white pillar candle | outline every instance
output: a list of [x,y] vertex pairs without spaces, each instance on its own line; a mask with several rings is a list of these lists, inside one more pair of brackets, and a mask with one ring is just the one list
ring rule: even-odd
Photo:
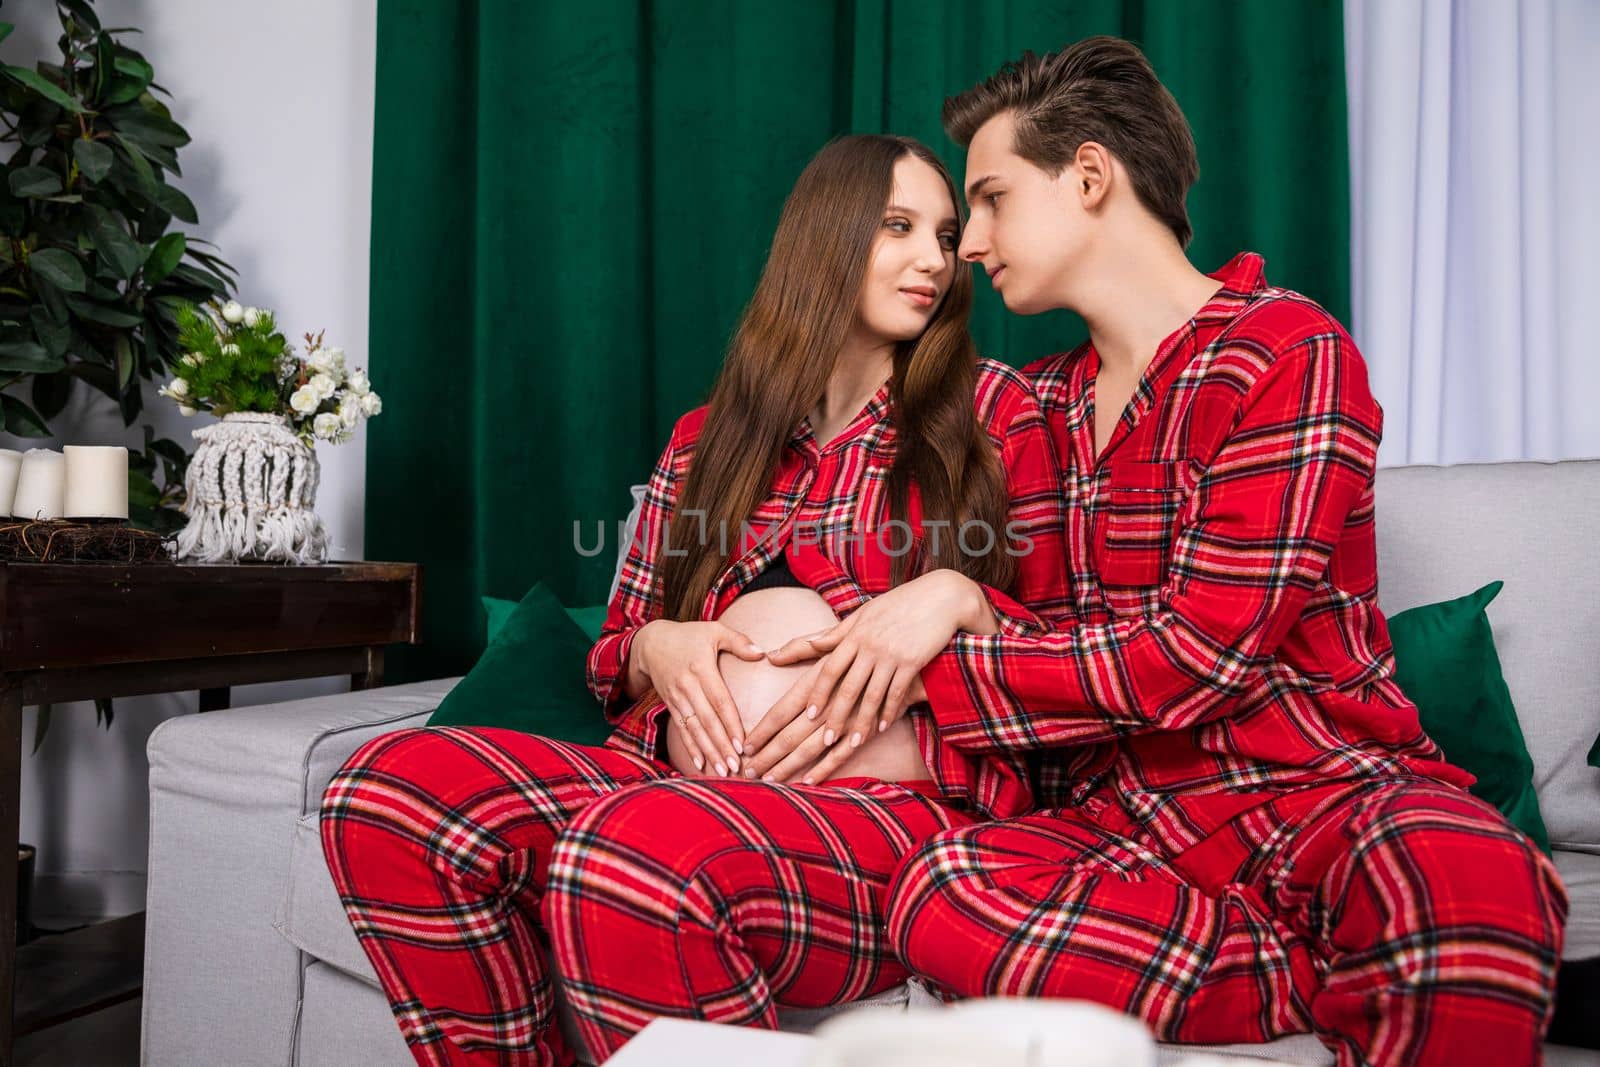
[[65,474],[65,462],[63,453],[44,449],[32,449],[23,454],[13,506],[13,513],[16,517],[29,520],[42,519],[60,519],[63,514]]
[[63,513],[68,518],[128,518],[128,450],[121,446],[65,446],[65,484]]
[[22,453],[16,450],[0,449],[0,517],[12,516],[12,508],[22,461]]

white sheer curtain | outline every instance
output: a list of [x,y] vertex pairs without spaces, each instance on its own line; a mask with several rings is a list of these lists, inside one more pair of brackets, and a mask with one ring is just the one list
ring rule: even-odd
[[1381,464],[1600,457],[1600,116],[1600,0],[1345,0],[1351,162],[1354,331],[1387,417]]

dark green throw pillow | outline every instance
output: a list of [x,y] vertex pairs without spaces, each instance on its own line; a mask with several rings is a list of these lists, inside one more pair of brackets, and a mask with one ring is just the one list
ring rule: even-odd
[[[518,602],[490,597],[482,597],[481,601],[487,615],[487,642],[492,643],[507,620],[518,606]],[[596,607],[564,608],[567,613],[590,638],[592,642],[598,639],[608,611],[604,604]]]
[[1403,611],[1388,620],[1396,663],[1395,681],[1419,709],[1423,730],[1438,743],[1449,761],[1478,777],[1470,792],[1493,805],[1548,854],[1550,848],[1532,779],[1533,767],[1502,672],[1485,609],[1504,586],[1497,580],[1464,597]]
[[612,730],[585,681],[586,659],[593,642],[568,613],[554,594],[542,584],[537,584],[502,620],[493,638],[473,669],[454,687],[429,719],[429,726],[477,726],[500,727],[576,743],[599,745]]
[[566,609],[567,613],[580,627],[590,639],[591,643],[598,640],[608,613],[608,608],[604,605],[598,606]]

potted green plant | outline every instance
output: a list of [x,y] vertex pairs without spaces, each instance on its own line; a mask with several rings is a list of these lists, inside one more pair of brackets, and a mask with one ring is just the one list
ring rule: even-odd
[[[181,353],[177,317],[178,308],[223,298],[232,290],[235,272],[197,239],[171,229],[174,222],[197,223],[193,202],[167,179],[181,175],[176,151],[191,140],[161,101],[150,63],[122,39],[136,30],[103,28],[88,0],[58,0],[60,62],[39,61],[33,69],[0,63],[0,142],[16,146],[0,172],[0,391],[0,428],[21,436],[49,436],[49,420],[61,412],[77,382],[116,400],[125,425],[133,426],[144,408],[143,381],[164,379]],[[166,534],[180,528],[186,450],[174,440],[156,439],[147,429],[143,450],[130,450],[130,520],[137,526]],[[13,26],[0,22],[0,42]]]
[[179,312],[180,335],[187,351],[180,361],[181,374],[161,390],[186,416],[208,411],[222,420],[192,432],[199,445],[188,475],[187,525],[179,532],[175,547],[178,559],[211,562],[253,560],[304,564],[323,562],[327,547],[326,529],[313,506],[321,471],[314,444],[348,442],[361,422],[382,412],[382,402],[362,367],[348,367],[343,348],[324,344],[324,333],[306,333],[303,356],[278,331],[273,310],[229,303],[186,308]]
[[[9,160],[0,166],[0,429],[24,437],[51,437],[49,422],[62,411],[78,382],[115,400],[126,426],[133,426],[143,412],[143,382],[165,378],[180,356],[178,309],[227,296],[236,274],[205,242],[171,229],[174,221],[197,224],[195,205],[167,178],[182,176],[176,151],[191,140],[160,99],[151,64],[122,39],[137,30],[103,28],[88,0],[57,0],[59,62],[39,60],[33,68],[0,63],[0,144],[11,146]],[[129,502],[132,525],[162,533],[175,533],[181,526],[188,453],[180,443],[156,437],[147,424],[142,449],[130,449]],[[33,746],[36,751],[49,727],[50,708],[40,707]],[[113,713],[110,700],[96,700],[97,719],[109,727]],[[19,874],[32,868],[30,845],[19,850]],[[12,24],[0,22],[0,43],[13,31]]]

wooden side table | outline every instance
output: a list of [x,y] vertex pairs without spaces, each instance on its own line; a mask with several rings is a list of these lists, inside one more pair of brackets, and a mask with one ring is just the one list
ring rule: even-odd
[[[199,689],[202,711],[227,707],[230,686],[346,674],[356,690],[381,686],[385,645],[419,642],[421,567],[407,563],[351,562],[315,566],[239,565],[0,563],[0,1067],[10,1067],[13,1037],[85,1011],[41,1003],[26,989],[16,990],[16,860],[19,826],[22,707],[29,705]],[[142,948],[142,912],[133,932],[127,922],[113,941]]]

